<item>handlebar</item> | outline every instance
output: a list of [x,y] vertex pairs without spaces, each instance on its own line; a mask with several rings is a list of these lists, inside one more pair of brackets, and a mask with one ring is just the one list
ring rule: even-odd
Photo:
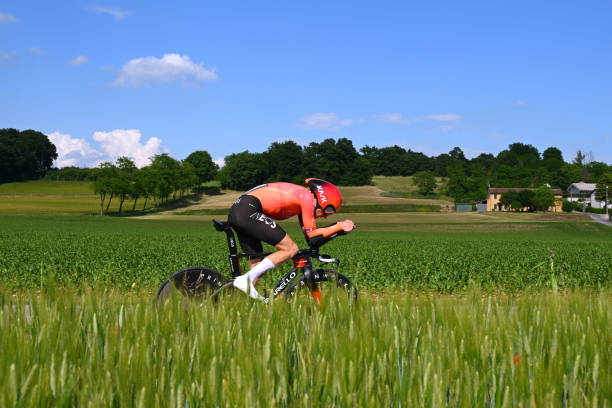
[[316,249],[320,248],[320,247],[333,239],[338,236],[345,235],[347,235],[347,232],[343,231],[339,231],[327,237],[321,236],[323,235],[313,237],[311,238],[306,238],[308,244],[311,248],[312,249]]

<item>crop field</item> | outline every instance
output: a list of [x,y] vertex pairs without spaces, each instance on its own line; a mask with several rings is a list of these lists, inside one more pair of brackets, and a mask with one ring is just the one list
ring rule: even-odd
[[[279,299],[268,304],[250,301],[240,292],[214,303],[192,304],[186,309],[182,302],[172,302],[159,309],[153,302],[156,287],[172,272],[191,265],[203,265],[227,272],[226,237],[212,228],[210,216],[151,215],[137,218],[82,216],[0,216],[0,402],[0,406],[254,406],[601,406],[612,406],[612,229],[579,215],[411,213],[385,214],[349,214],[358,227],[354,233],[328,243],[321,251],[342,259],[339,271],[352,278],[361,292],[356,305],[343,297],[326,298],[321,308],[305,297],[289,303]],[[304,242],[294,223],[284,221],[283,226],[302,246]],[[269,288],[282,271],[272,271],[260,284]]]
[[612,400],[612,316],[610,295],[578,292],[563,296],[550,294],[522,297],[493,297],[471,292],[459,297],[439,296],[387,296],[381,300],[365,296],[356,306],[332,297],[319,308],[304,300],[291,303],[278,301],[265,305],[234,296],[216,304],[193,305],[186,311],[182,303],[171,303],[158,310],[146,293],[103,290],[67,291],[43,287],[41,294],[0,295],[0,406],[134,406],[138,407],[257,406],[501,406],[580,406],[609,407]]
[[[355,233],[335,240],[323,248],[323,252],[341,259],[340,272],[350,276],[360,287],[431,290],[450,293],[476,286],[484,289],[510,292],[542,288],[610,288],[612,281],[612,229],[580,218],[563,217],[555,221],[532,219],[521,222],[517,217],[494,217],[469,214],[463,216],[438,214],[409,216],[405,214],[351,214],[357,225]],[[39,286],[44,278],[51,275],[62,285],[100,284],[126,288],[134,284],[153,287],[172,272],[188,266],[203,265],[222,271],[227,271],[227,251],[225,236],[212,228],[211,217],[190,217],[169,216],[164,219],[132,219],[105,217],[52,217],[0,216],[0,285],[9,288],[30,288]],[[284,226],[300,245],[305,243],[293,222],[284,222]],[[276,273],[266,279],[271,285]]]

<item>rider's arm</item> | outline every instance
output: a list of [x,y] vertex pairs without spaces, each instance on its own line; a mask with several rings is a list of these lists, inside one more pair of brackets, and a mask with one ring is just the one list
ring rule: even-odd
[[309,205],[303,205],[302,208],[301,220],[302,228],[304,233],[309,239],[318,236],[328,237],[338,232],[342,231],[342,227],[340,223],[336,223],[330,226],[322,228],[317,228],[315,220],[311,203],[306,203]]

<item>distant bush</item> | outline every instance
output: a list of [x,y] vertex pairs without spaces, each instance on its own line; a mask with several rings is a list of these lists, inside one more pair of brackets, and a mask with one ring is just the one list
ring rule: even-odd
[[562,204],[562,210],[565,212],[571,212],[578,209],[578,207],[582,207],[581,206],[578,202],[568,201],[564,200]]
[[605,208],[595,208],[591,206],[588,206],[586,210],[587,212],[597,214],[605,214]]

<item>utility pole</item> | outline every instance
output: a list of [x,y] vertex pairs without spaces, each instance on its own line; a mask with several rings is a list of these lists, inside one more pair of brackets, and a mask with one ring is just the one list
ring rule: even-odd
[[608,206],[608,186],[606,183],[606,199],[605,204],[606,210],[605,215],[606,213],[606,217],[609,221]]

